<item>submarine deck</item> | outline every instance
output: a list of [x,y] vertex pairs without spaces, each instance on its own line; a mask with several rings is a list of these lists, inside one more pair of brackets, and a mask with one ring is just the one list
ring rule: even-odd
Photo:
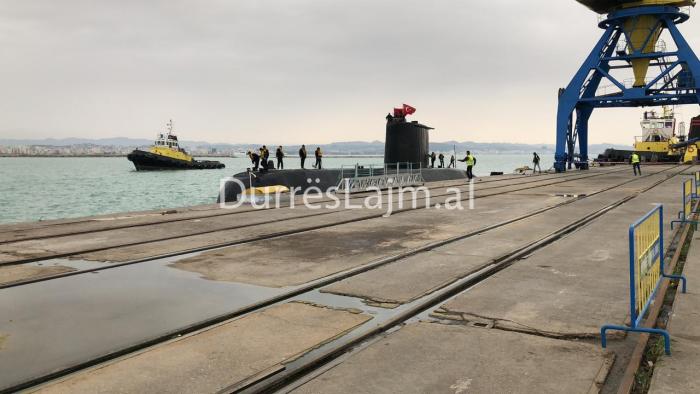
[[[450,181],[427,184],[431,199],[420,194],[414,206],[407,196],[383,191],[383,199],[392,202],[393,214],[360,204],[377,193],[352,194],[348,200],[358,208],[335,207],[314,209],[300,203],[262,210],[246,206],[228,210],[214,205],[185,208],[165,214],[157,211],[0,226],[0,391],[79,392],[249,392],[272,391],[381,393],[408,392],[614,392],[620,384],[639,336],[611,334],[608,350],[601,350],[598,330],[602,324],[624,324],[628,317],[627,227],[659,203],[665,205],[665,245],[673,250],[686,227],[669,228],[671,217],[681,209],[681,182],[700,167],[664,165],[643,167],[644,177],[634,177],[628,166],[596,168],[584,172],[479,178],[473,186],[473,210],[468,205],[469,185]],[[446,210],[456,194],[459,189],[465,210]],[[327,197],[313,202],[331,203]]]

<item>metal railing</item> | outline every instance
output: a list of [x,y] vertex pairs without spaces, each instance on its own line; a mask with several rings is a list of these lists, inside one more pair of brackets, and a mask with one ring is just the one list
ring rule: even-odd
[[406,162],[402,163],[377,164],[363,165],[358,164],[352,165],[342,165],[340,178],[355,178],[373,176],[380,176],[388,174],[412,173],[416,171],[420,172],[422,169],[420,163],[417,168],[413,163]]
[[[633,48],[627,39],[623,36],[618,42],[616,46],[616,52],[623,52],[626,54],[630,54],[636,49],[642,49],[640,48]],[[664,39],[658,39],[656,43],[655,43],[650,51],[644,51],[644,53],[663,53],[667,51],[668,47]]]
[[[695,80],[689,75],[684,75],[682,76],[671,76],[671,78],[676,77],[673,81],[666,80],[663,78],[654,82],[649,88],[649,90],[667,91],[686,90],[694,90]],[[611,95],[621,93],[620,89],[616,84],[600,85],[595,93],[596,97]],[[634,78],[627,78],[620,82],[627,89],[633,88],[636,81]],[[644,83],[648,84],[656,79],[648,77],[644,79]]]
[[341,166],[341,171],[338,186],[339,191],[350,193],[366,191],[370,189],[385,189],[391,187],[402,187],[422,185],[424,182],[422,174],[422,166],[420,163],[417,167],[412,163],[404,162],[406,163],[395,163],[371,165],[362,165],[358,164]]

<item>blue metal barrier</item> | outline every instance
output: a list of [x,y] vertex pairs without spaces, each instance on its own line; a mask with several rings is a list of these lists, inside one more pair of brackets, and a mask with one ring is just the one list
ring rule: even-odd
[[675,223],[684,224],[691,224],[697,229],[698,222],[690,220],[691,215],[694,213],[692,208],[692,204],[693,196],[695,193],[694,189],[693,180],[687,178],[682,185],[682,210],[678,214],[678,220],[671,221],[671,229],[673,229]]
[[663,216],[663,206],[659,205],[629,227],[629,264],[630,292],[630,326],[606,325],[601,327],[602,348],[607,348],[606,331],[611,330],[630,332],[644,332],[662,335],[665,340],[665,348],[667,355],[671,353],[670,337],[667,331],[659,329],[639,327],[649,307],[653,302],[659,287],[663,278],[680,280],[682,284],[682,292],[686,293],[686,280],[684,276],[669,275],[665,274],[664,257]]

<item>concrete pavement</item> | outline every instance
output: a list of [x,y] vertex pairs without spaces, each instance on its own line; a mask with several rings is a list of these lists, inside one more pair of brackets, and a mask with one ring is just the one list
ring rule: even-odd
[[613,361],[613,355],[605,352],[594,345],[556,340],[534,336],[526,336],[504,331],[424,322],[408,325],[365,348],[358,351],[342,363],[297,388],[293,393],[323,394],[360,393],[364,394],[425,393],[448,393],[453,394],[476,393],[596,393],[599,385],[604,380]]
[[[474,211],[417,210],[385,218],[375,218],[187,255],[7,289],[0,304],[9,311],[10,320],[0,320],[0,364],[15,382],[157,335],[172,329],[263,300],[296,286],[461,235],[547,207],[556,207],[543,213],[408,257],[323,288],[323,292],[304,298],[326,306],[284,301],[273,307],[138,352],[70,376],[43,388],[52,392],[105,392],[120,391],[214,392],[228,386],[275,373],[297,357],[336,339],[340,341],[408,309],[409,304],[489,263],[611,203],[668,177],[666,173],[638,179],[625,173],[607,172],[603,176],[546,186],[551,180],[532,178],[531,189],[519,191],[526,179],[494,181],[493,189],[482,190]],[[443,304],[431,317],[427,314],[343,359],[340,363],[297,389],[303,392],[596,392],[610,371],[614,351],[602,352],[595,334],[602,323],[621,323],[627,318],[626,227],[658,202],[666,204],[667,222],[680,207],[679,185],[681,176],[675,176],[561,239],[537,251]],[[217,232],[92,253],[94,260],[123,258],[243,237],[263,235],[277,228],[299,229],[299,221],[324,224],[331,215],[284,219],[288,212],[260,211],[262,225],[251,218],[251,233]],[[365,212],[336,212],[334,217],[358,218]],[[168,233],[171,223],[162,225],[163,235]],[[571,196],[591,195],[578,201]],[[223,223],[217,215],[210,223]]]
[[184,337],[114,361],[85,372],[67,378],[37,390],[41,393],[138,393],[148,392],[187,393],[215,392],[243,381],[247,378],[271,371],[316,347],[337,337],[372,318],[354,311],[339,310],[299,303],[287,303],[212,328],[196,335]]

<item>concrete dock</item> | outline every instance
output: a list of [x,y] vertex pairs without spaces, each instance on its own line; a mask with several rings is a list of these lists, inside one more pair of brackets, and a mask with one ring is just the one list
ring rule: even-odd
[[[358,208],[335,207],[314,209],[300,203],[262,210],[244,206],[230,210],[211,205],[168,211],[138,212],[78,219],[0,226],[0,391],[107,393],[177,392],[434,393],[501,392],[617,392],[638,336],[611,332],[609,349],[601,349],[599,329],[603,324],[626,324],[629,319],[629,270],[627,228],[657,204],[665,206],[664,239],[667,248],[674,248],[685,226],[669,227],[682,205],[681,182],[700,170],[700,166],[644,166],[644,176],[635,178],[627,165],[556,174],[484,177],[474,183],[473,209],[468,209],[469,187],[462,182],[426,183],[431,199],[421,195],[415,204],[397,191],[382,191],[382,198],[393,203],[393,214],[359,204],[377,193],[358,193],[348,197]],[[699,345],[696,336],[679,333],[673,350],[692,354]],[[466,210],[447,210],[458,188]],[[683,315],[697,314],[692,302],[683,306]]]

